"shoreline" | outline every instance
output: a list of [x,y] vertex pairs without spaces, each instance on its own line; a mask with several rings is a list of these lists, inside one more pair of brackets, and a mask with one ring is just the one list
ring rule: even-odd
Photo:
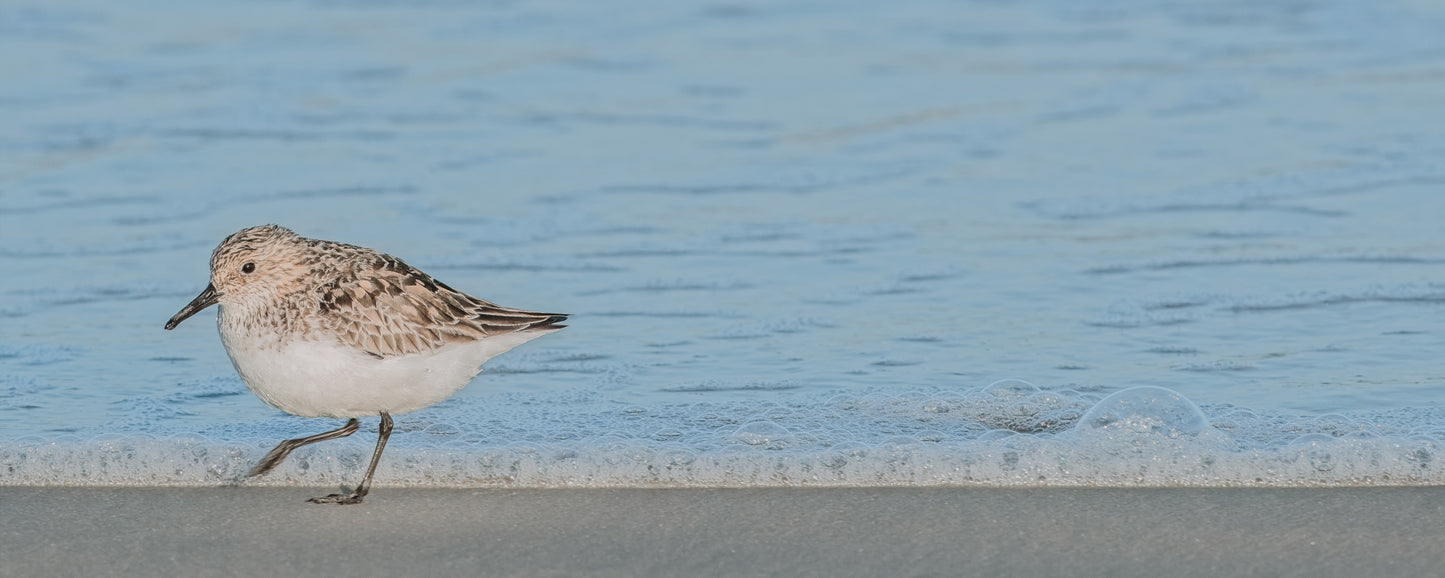
[[1432,575],[1445,565],[1445,487],[1327,488],[1138,488],[413,489],[380,487],[356,506],[312,505],[303,501],[335,488],[145,488],[4,486],[0,496],[0,576],[176,574],[190,576],[286,574],[530,576],[923,576],[927,575],[1170,576],[1267,575],[1275,576]]

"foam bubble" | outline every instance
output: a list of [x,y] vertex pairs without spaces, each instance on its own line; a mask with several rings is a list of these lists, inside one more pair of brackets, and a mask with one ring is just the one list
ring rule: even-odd
[[1127,435],[1162,435],[1172,438],[1183,436],[1197,436],[1206,430],[1210,423],[1198,406],[1177,392],[1164,388],[1152,386],[1142,386],[1123,390],[1107,396],[1081,417],[1081,432],[1108,436]]
[[743,425],[733,434],[733,440],[744,444],[771,449],[785,449],[792,437],[788,430],[770,421],[757,421]]

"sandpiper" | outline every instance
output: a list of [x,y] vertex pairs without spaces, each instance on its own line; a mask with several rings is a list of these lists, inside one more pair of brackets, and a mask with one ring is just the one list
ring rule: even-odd
[[282,226],[267,225],[243,229],[224,239],[211,255],[209,285],[164,325],[169,330],[211,304],[219,304],[218,326],[223,345],[243,381],[264,403],[298,416],[349,419],[340,429],[282,442],[262,458],[246,477],[262,475],[279,465],[291,451],[311,443],[347,436],[358,430],[358,417],[380,415],[379,437],[365,477],[353,492],[310,499],[315,503],[356,504],[366,496],[393,424],[391,416],[434,405],[465,386],[489,359],[527,341],[559,329],[567,316],[502,307],[456,290],[392,256],[358,246],[302,237]]

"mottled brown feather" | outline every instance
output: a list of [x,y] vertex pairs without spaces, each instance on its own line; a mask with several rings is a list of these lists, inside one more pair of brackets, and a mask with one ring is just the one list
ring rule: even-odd
[[352,265],[346,270],[324,273],[335,278],[318,289],[323,321],[345,344],[381,358],[433,351],[449,344],[467,342],[519,331],[547,331],[561,328],[567,315],[535,312],[503,307],[462,293],[393,257],[366,249],[337,243],[318,242],[333,246],[317,248],[360,253],[351,259]]

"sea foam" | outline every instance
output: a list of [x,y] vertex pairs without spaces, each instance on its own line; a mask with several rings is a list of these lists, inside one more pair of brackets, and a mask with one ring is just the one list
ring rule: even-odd
[[[467,404],[455,404],[402,416],[376,476],[378,485],[428,487],[1047,486],[1135,487],[1140,486],[1322,486],[1429,485],[1445,483],[1439,458],[1445,439],[1445,408],[1419,408],[1392,412],[1303,416],[1225,406],[1200,407],[1174,390],[1140,386],[1108,394],[1070,390],[1043,390],[1023,381],[1007,380],[976,389],[789,398],[785,401],[701,402],[643,407],[610,403],[591,396],[505,396],[482,414]],[[282,416],[259,424],[245,437],[234,426],[208,433],[160,432],[150,435],[75,435],[51,440],[33,436],[0,443],[0,484],[205,486],[243,483],[244,473],[281,437],[293,437],[319,422]],[[335,485],[355,483],[370,456],[375,425],[350,438],[304,447],[266,477],[244,480],[247,485]]]

